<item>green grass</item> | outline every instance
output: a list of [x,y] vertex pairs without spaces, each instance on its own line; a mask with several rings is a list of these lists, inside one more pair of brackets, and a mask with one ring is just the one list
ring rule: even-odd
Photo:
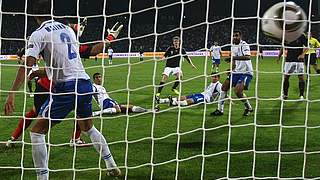
[[[102,119],[96,118],[93,123],[106,136],[115,159],[128,179],[159,179],[201,179],[201,175],[206,179],[252,177],[310,178],[320,178],[320,153],[309,153],[320,151],[320,123],[319,118],[320,102],[315,101],[305,102],[290,101],[282,102],[278,99],[281,93],[281,65],[275,63],[274,59],[266,58],[258,62],[253,60],[254,68],[258,67],[259,73],[255,72],[255,77],[251,83],[250,90],[246,93],[256,111],[255,115],[247,117],[242,117],[244,107],[241,102],[235,99],[229,113],[229,102],[226,103],[225,115],[221,117],[213,117],[208,114],[216,109],[216,104],[198,105],[186,108],[170,108],[166,105],[161,105],[161,112],[155,113],[106,116]],[[114,99],[121,103],[127,103],[129,97],[130,104],[135,104],[148,108],[152,108],[152,100],[155,90],[153,84],[159,84],[164,66],[163,62],[148,62],[138,63],[138,59],[114,59],[113,66],[107,64],[103,67],[101,61],[87,60],[84,64],[90,76],[97,72],[105,73],[104,85]],[[50,146],[50,179],[98,179],[100,175],[104,179],[109,179],[105,175],[106,170],[99,170],[98,166],[105,168],[104,162],[99,163],[99,157],[93,148],[73,148],[61,144],[69,142],[73,127],[73,121],[68,121],[59,124],[50,132],[50,143],[55,146]],[[27,130],[24,135],[24,144],[18,144],[14,149],[5,149],[4,144],[0,144],[0,179],[20,179],[23,172],[23,179],[35,179],[35,171],[29,168],[33,167],[29,134]],[[10,136],[18,121],[17,117],[5,117],[2,111],[7,94],[3,91],[9,90],[16,73],[16,67],[6,65],[15,65],[16,61],[1,61],[0,95],[0,141],[5,142]],[[210,72],[210,61],[205,65],[205,57],[192,58],[199,70],[193,70],[189,64],[183,62],[184,81],[181,86],[182,93],[187,94],[204,91],[206,75]],[[22,93],[17,93],[15,116],[22,116],[24,108],[29,109],[32,105],[33,99]],[[320,100],[320,76],[311,76],[307,95],[310,100]],[[289,100],[294,100],[298,98],[298,80],[294,75],[290,80]],[[172,82],[164,88],[162,96],[170,95]],[[223,62],[220,70],[228,69],[228,64]],[[221,83],[227,76],[222,73]],[[73,164],[74,151],[76,151],[75,163]],[[88,138],[82,135],[85,140],[89,142]],[[56,171],[60,169],[67,169],[64,171]],[[72,171],[73,165],[76,171]],[[99,108],[94,104],[95,109]]]

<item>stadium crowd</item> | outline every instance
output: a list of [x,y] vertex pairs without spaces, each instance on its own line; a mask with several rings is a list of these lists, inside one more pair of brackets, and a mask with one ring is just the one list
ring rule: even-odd
[[[231,34],[232,20],[228,19],[216,19],[220,21],[215,21],[208,24],[203,23],[190,26],[183,27],[184,30],[181,32],[179,28],[179,24],[162,24],[164,23],[154,24],[132,23],[128,26],[130,20],[122,18],[114,18],[109,22],[107,18],[99,17],[88,19],[88,24],[84,33],[80,40],[81,43],[101,41],[104,36],[103,33],[106,33],[106,29],[107,25],[119,21],[126,25],[118,41],[113,44],[113,48],[115,52],[138,52],[142,47],[145,52],[152,51],[165,51],[168,46],[171,42],[172,34],[180,36],[182,33],[182,39],[183,47],[188,51],[204,50],[207,42],[207,47],[209,47],[216,41],[222,46],[222,50],[228,50],[231,40]],[[3,15],[2,19],[1,38],[2,36],[1,50],[1,54],[14,54],[17,50],[25,45],[25,37],[28,37],[37,26],[32,18],[28,19],[27,26],[25,22],[25,16],[21,15]],[[259,42],[257,42],[257,23],[256,19],[251,21],[234,21],[234,29],[238,29],[242,31],[244,35],[244,39],[251,45],[251,49],[255,50],[257,48],[256,44],[265,45],[273,45],[273,42],[260,32],[259,33]],[[72,20],[60,19],[64,22],[77,22],[76,18]],[[264,50],[269,47],[263,47]]]

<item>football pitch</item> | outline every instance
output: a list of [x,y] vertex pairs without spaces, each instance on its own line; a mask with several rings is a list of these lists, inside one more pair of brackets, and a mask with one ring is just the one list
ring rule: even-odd
[[[104,134],[115,159],[123,174],[128,179],[202,179],[234,178],[258,178],[269,177],[270,179],[285,178],[299,179],[304,178],[320,178],[320,172],[320,76],[315,75],[313,71],[306,91],[306,96],[309,101],[298,101],[299,90],[297,76],[292,76],[290,80],[289,97],[287,101],[280,101],[282,76],[281,71],[281,63],[277,64],[275,58],[266,58],[259,60],[253,59],[254,77],[246,94],[256,112],[247,117],[242,116],[244,107],[241,101],[237,100],[233,92],[231,96],[234,100],[226,102],[224,115],[220,117],[215,117],[208,115],[218,107],[216,103],[194,105],[190,107],[170,107],[165,104],[160,105],[160,111],[156,113],[106,115],[94,119],[95,127]],[[129,59],[114,59],[112,65],[107,64],[108,60],[87,60],[83,62],[90,77],[96,72],[104,73],[104,85],[112,98],[122,104],[128,103],[152,109],[155,89],[154,85],[159,85],[165,62],[148,60],[139,63],[139,59]],[[14,148],[6,149],[4,143],[10,137],[18,122],[18,116],[22,116],[24,109],[28,111],[32,107],[33,99],[23,93],[24,87],[17,93],[15,102],[16,108],[15,113],[10,117],[4,116],[3,109],[7,95],[5,91],[9,90],[15,77],[17,67],[7,65],[17,65],[17,61],[0,61],[0,110],[0,179],[20,179],[23,172],[23,179],[35,179],[36,175],[33,166],[29,130],[24,133],[24,143],[17,143]],[[69,141],[74,127],[73,114],[69,114],[68,119],[54,127],[46,138],[50,142],[49,151],[49,159],[50,179],[100,179],[107,179],[105,165],[100,159],[93,147],[69,147]],[[183,95],[202,92],[210,82],[208,76],[211,71],[211,59],[206,61],[205,57],[192,57],[193,61],[198,69],[193,69],[185,60],[182,65],[184,75],[181,90]],[[172,76],[163,90],[161,97],[172,95],[171,88],[173,79]],[[226,74],[222,72],[229,68],[229,64],[222,61],[220,83],[226,79]],[[82,133],[83,140],[91,141]],[[99,107],[93,102],[95,111]]]

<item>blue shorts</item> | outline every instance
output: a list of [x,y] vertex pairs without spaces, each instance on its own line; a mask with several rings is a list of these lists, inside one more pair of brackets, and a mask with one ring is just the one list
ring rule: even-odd
[[[67,116],[72,110],[76,110],[77,117],[82,118],[92,117],[92,95],[93,89],[90,80],[78,80],[77,87],[77,91],[75,91],[76,81],[69,81],[65,82],[57,83],[52,91],[53,92],[52,97],[49,97],[46,101],[42,106],[39,113],[43,117],[47,117],[59,122]],[[71,93],[69,94],[61,94],[63,93]],[[77,92],[77,95],[74,93]]]
[[216,59],[212,58],[212,64],[220,64],[220,59]]
[[118,103],[112,99],[108,98],[104,100],[103,103],[103,109],[111,108],[117,105],[118,105]]
[[242,83],[243,81],[244,85],[244,89],[247,90],[248,90],[250,83],[252,79],[252,75],[246,74],[237,74],[233,73],[232,76],[231,83],[232,81],[232,87],[234,87],[238,84]]
[[197,94],[192,94],[186,97],[188,99],[193,99],[194,104],[201,103],[199,102],[204,102],[204,98],[203,94],[199,94],[201,93]]

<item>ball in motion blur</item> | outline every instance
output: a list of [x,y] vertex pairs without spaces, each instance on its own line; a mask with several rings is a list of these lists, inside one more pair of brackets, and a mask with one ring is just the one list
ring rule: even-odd
[[[293,2],[281,2],[276,4],[271,7],[264,13],[261,26],[263,33],[273,40],[277,42],[282,42],[282,38],[284,37],[285,43],[289,43],[299,38],[304,32],[307,26],[307,18],[304,10]],[[283,33],[284,30],[284,35]]]

